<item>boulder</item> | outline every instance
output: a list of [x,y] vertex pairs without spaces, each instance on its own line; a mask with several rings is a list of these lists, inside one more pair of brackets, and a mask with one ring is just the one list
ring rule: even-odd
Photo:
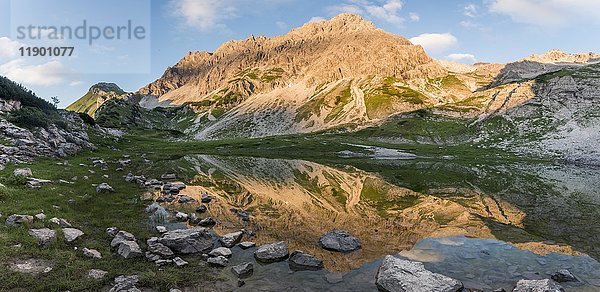
[[46,219],[47,216],[43,213],[38,213],[40,214],[37,214],[34,216],[36,220],[42,220]]
[[188,214],[181,212],[177,212],[175,216],[176,220],[180,222],[184,222],[188,220]]
[[33,175],[32,170],[29,168],[18,168],[13,171],[13,175],[15,176],[28,177],[32,177]]
[[213,198],[212,196],[204,195],[203,195],[201,199],[201,202],[207,204],[205,203],[209,203],[211,202]]
[[199,223],[198,221],[198,226],[207,227],[213,226],[216,225],[216,221],[212,218],[210,217],[209,217],[202,219]]
[[513,292],[564,292],[565,290],[558,284],[552,280],[548,279],[544,279],[542,280],[522,280],[518,281],[517,285],[513,290]]
[[62,228],[66,242],[68,242],[69,243],[74,241],[81,236],[84,235],[84,231],[83,233],[81,230],[73,228]]
[[122,242],[127,241],[134,241],[136,240],[134,235],[128,232],[124,231],[119,231],[115,236],[111,242],[111,247],[115,248],[119,246]]
[[384,258],[376,277],[376,284],[379,290],[387,292],[398,291],[423,291],[446,292],[451,292],[462,291],[463,285],[461,282],[443,275],[426,270],[423,263],[400,259],[389,255]]
[[349,252],[357,250],[361,247],[360,241],[355,237],[351,235],[347,232],[342,230],[335,230],[325,234],[320,238],[319,243],[321,247],[327,250],[339,252]]
[[227,234],[221,237],[220,240],[223,246],[230,248],[234,246],[241,241],[241,240],[243,236],[243,232],[241,231],[237,231],[239,232],[235,232]]
[[108,273],[109,272],[97,269],[91,269],[88,273],[88,277],[92,279],[99,280],[104,278]]
[[6,219],[5,224],[8,226],[15,226],[20,225],[24,223],[31,224],[34,222],[34,217],[29,215],[20,215],[14,214],[12,215],[11,215]]
[[146,241],[148,242],[147,243],[148,247],[148,252],[155,254],[163,258],[168,258],[174,256],[174,254],[172,250],[168,247],[158,242],[158,238],[154,237]]
[[229,248],[225,247],[218,247],[220,248],[216,248],[209,252],[208,255],[211,257],[216,257],[221,256],[226,257],[230,257],[232,256],[232,252]]
[[158,240],[158,242],[168,247],[176,253],[187,254],[207,252],[213,248],[213,241],[208,229],[204,228],[193,228],[189,229],[175,230],[164,233]]
[[62,228],[69,228],[73,226],[66,220],[61,218],[59,218],[54,217],[50,219],[49,222],[59,225]]
[[90,258],[97,259],[101,259],[102,257],[101,253],[98,251],[94,249],[83,248],[82,251],[83,251],[83,255]]
[[141,257],[142,255],[142,251],[138,244],[134,241],[122,241],[119,245],[117,252],[117,254],[124,258],[130,258]]
[[207,259],[207,261],[210,265],[214,266],[223,267],[227,266],[228,263],[228,259],[222,256],[217,256],[219,257],[212,257]]
[[559,283],[570,282],[578,282],[577,278],[568,270],[564,269],[562,270],[560,270],[552,275],[551,278],[555,281]]
[[238,277],[239,278],[246,278],[252,275],[253,273],[253,264],[248,262],[246,262],[239,265],[233,266],[231,269],[232,273]]
[[162,226],[156,226],[156,228],[157,232],[162,233],[160,234],[165,233],[168,231],[166,227]]
[[96,188],[97,193],[106,193],[115,192],[115,191],[109,184],[105,183],[100,183]]
[[188,262],[187,262],[179,257],[175,257],[172,261],[177,267],[182,267],[188,265]]
[[178,200],[178,203],[183,204],[191,203],[196,201],[197,200],[187,195],[181,195]]
[[289,265],[292,270],[318,270],[323,269],[323,261],[319,259],[312,255],[297,250],[291,253],[289,260]]
[[38,240],[38,244],[42,247],[47,247],[55,241],[56,241],[56,231],[46,228],[42,228],[44,229],[30,229],[29,231],[29,235],[30,235]]
[[256,246],[256,243],[252,242],[247,241],[243,242],[242,242],[237,245],[241,246],[239,247],[243,249],[248,249]]
[[121,275],[114,279],[114,281],[115,285],[108,291],[111,292],[119,292],[123,291],[132,292],[140,291],[135,285],[138,283],[139,279],[137,275],[129,276],[125,276]]
[[207,207],[205,205],[201,205],[197,207],[195,211],[198,213],[203,213],[207,212]]
[[254,253],[255,260],[265,263],[270,263],[275,262],[282,261],[288,258],[289,254],[288,246],[285,242],[281,241],[281,242],[270,243],[259,246]]
[[117,227],[110,227],[106,229],[106,233],[109,237],[113,238],[118,234],[119,230]]

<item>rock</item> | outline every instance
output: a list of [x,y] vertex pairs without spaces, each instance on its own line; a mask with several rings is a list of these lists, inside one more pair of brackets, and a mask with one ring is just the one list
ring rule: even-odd
[[201,203],[209,203],[211,202],[213,198],[212,196],[204,195],[203,195],[201,199]]
[[125,276],[121,275],[114,279],[114,281],[115,285],[108,291],[111,292],[117,292],[124,291],[131,292],[140,291],[135,285],[138,283],[139,279],[137,275],[129,276]]
[[347,232],[342,230],[334,230],[324,235],[320,238],[319,243],[323,248],[331,251],[342,252],[350,252],[359,249],[361,246],[360,241],[356,237],[352,236]]
[[156,226],[156,228],[157,232],[162,233],[166,233],[168,231],[166,227],[162,226]]
[[222,256],[217,256],[219,257],[212,257],[207,259],[207,261],[209,264],[213,266],[226,267],[228,263],[228,259]]
[[163,174],[162,176],[161,174],[161,179],[164,180],[175,180],[176,178],[176,174]]
[[101,253],[98,251],[94,249],[83,248],[83,255],[87,257],[97,259],[101,259],[102,257]]
[[195,199],[191,197],[186,195],[183,195],[179,197],[178,202],[182,204],[188,204],[186,203],[196,202],[196,200]]
[[237,279],[237,286],[240,287],[244,286],[246,284],[245,281],[244,281],[241,279]]
[[154,261],[156,266],[160,267],[163,266],[168,265],[173,263],[173,260],[169,259],[159,259]]
[[8,226],[15,226],[20,225],[24,223],[31,224],[34,222],[34,217],[29,215],[20,215],[14,214],[12,215],[11,215],[6,219],[5,224]]
[[148,242],[147,243],[148,247],[148,252],[155,254],[163,258],[168,258],[174,256],[174,254],[172,250],[168,247],[163,244],[158,242],[158,238],[154,237],[146,241]]
[[190,213],[192,214],[188,214],[188,222],[193,225],[197,225],[201,220],[195,213]]
[[388,292],[397,291],[425,291],[448,292],[462,291],[463,285],[460,281],[426,270],[423,263],[410,261],[401,259],[388,255],[384,259],[378,271],[376,278],[376,284],[379,290]]
[[66,220],[61,218],[59,218],[54,217],[50,219],[49,222],[59,225],[62,228],[69,228],[73,226]]
[[117,254],[124,258],[130,258],[141,257],[142,255],[142,251],[138,244],[134,241],[122,241],[119,245],[117,252]]
[[318,270],[323,269],[323,261],[310,254],[307,254],[301,251],[294,251],[290,256],[289,261],[289,265],[292,270]]
[[180,222],[184,222],[188,220],[188,215],[185,213],[181,212],[177,212],[175,216],[176,220]]
[[29,231],[29,235],[30,235],[38,240],[38,244],[43,247],[47,247],[55,241],[56,241],[56,232],[53,230],[46,228],[42,228],[44,229],[30,229]]
[[246,262],[239,265],[233,266],[231,270],[235,276],[236,275],[239,278],[246,278],[252,275],[253,273],[253,264],[248,262]]
[[40,214],[37,214],[34,216],[36,220],[42,220],[46,219],[47,216],[43,213],[38,213]]
[[109,184],[105,183],[100,183],[96,188],[97,193],[106,193],[115,192],[115,191]]
[[207,254],[211,257],[216,257],[221,256],[226,257],[230,257],[232,256],[232,252],[229,248],[225,247],[221,247],[214,249]]
[[118,234],[119,230],[117,227],[110,227],[106,229],[106,233],[109,237],[113,238]]
[[246,242],[242,242],[237,245],[241,246],[239,247],[243,249],[248,249],[256,246],[257,245],[253,242],[244,241]]
[[551,278],[555,281],[559,283],[570,282],[578,282],[577,278],[568,270],[564,269],[562,270],[560,270],[552,275]]
[[172,260],[174,264],[178,267],[182,267],[188,265],[188,262],[185,261],[179,257],[176,257]]
[[15,176],[28,177],[32,177],[33,175],[32,170],[29,168],[18,168],[13,171],[13,175]]
[[241,231],[237,231],[239,232],[235,232],[227,234],[220,238],[220,242],[221,242],[223,246],[230,248],[234,246],[241,241],[241,240],[243,236],[243,232]]
[[91,269],[88,273],[88,277],[93,279],[98,280],[102,279],[109,273],[107,272],[102,270],[96,269]]
[[193,228],[191,229],[175,230],[164,233],[158,240],[158,242],[172,249],[174,252],[183,254],[202,253],[207,252],[213,248],[213,241],[208,229],[204,228]]
[[81,230],[73,228],[62,228],[63,231],[65,239],[68,243],[72,242],[85,233],[81,231]]
[[207,207],[205,205],[201,205],[197,207],[195,211],[198,213],[203,213],[207,212]]
[[563,292],[565,291],[560,285],[553,281],[549,279],[544,279],[542,280],[522,280],[518,281],[517,285],[513,290],[513,292]]
[[288,245],[283,241],[279,242],[266,244],[259,246],[257,250],[254,252],[254,256],[258,261],[266,263],[270,263],[275,262],[282,261],[288,258],[289,254]]
[[202,219],[199,223],[198,221],[198,226],[207,227],[213,226],[216,225],[216,221],[212,218],[210,217],[209,217]]
[[168,291],[171,292],[184,292],[182,290],[174,288],[172,288]]
[[114,248],[119,246],[122,242],[127,241],[134,241],[136,240],[134,235],[128,232],[124,231],[119,231],[115,236],[111,242],[111,247],[113,247]]

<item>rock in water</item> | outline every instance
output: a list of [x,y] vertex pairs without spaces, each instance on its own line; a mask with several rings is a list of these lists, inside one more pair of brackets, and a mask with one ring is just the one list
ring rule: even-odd
[[216,257],[221,256],[226,257],[230,257],[232,256],[232,252],[229,248],[225,247],[221,247],[214,249],[207,254],[211,257]]
[[401,259],[388,255],[384,259],[380,267],[376,277],[376,284],[379,290],[387,292],[402,291],[421,291],[444,292],[451,292],[462,291],[463,285],[460,281],[426,270],[423,263],[410,261]]
[[240,231],[236,232],[227,234],[220,238],[220,241],[224,247],[230,248],[234,246],[241,241],[241,240],[243,236],[243,231]]
[[288,258],[289,254],[288,247],[286,243],[282,241],[282,242],[271,243],[262,245],[258,247],[254,253],[254,257],[260,262],[269,263],[282,261]]
[[242,242],[237,245],[241,246],[239,247],[243,249],[248,249],[256,246],[257,245],[253,242],[245,241],[246,242]]
[[64,234],[65,240],[69,243],[74,241],[85,233],[80,230],[73,228],[64,228],[62,229]]
[[108,193],[116,191],[111,187],[111,186],[106,183],[102,183],[96,187],[97,194],[98,193]]
[[227,266],[228,262],[228,259],[222,256],[217,256],[219,257],[212,257],[206,260],[211,265],[220,267],[224,267]]
[[289,261],[289,265],[292,270],[319,270],[323,268],[323,261],[319,259],[312,255],[297,250],[293,252],[290,256]]
[[134,241],[124,241],[120,243],[120,244],[117,251],[117,254],[124,258],[130,258],[141,257],[142,255],[142,251],[138,244]]
[[564,269],[565,270],[560,270],[552,275],[551,278],[555,281],[559,283],[570,282],[578,282],[578,281],[574,275],[568,270]]
[[172,249],[174,252],[184,254],[201,253],[210,251],[214,246],[211,235],[209,233],[209,229],[203,228],[193,228],[191,229],[175,230],[164,233],[158,240],[158,242]]
[[514,292],[563,292],[565,291],[560,285],[553,281],[549,279],[542,280],[520,280],[517,284],[513,291]]
[[30,235],[38,240],[38,244],[42,247],[47,247],[55,241],[56,241],[56,232],[53,230],[46,228],[42,228],[44,229],[30,229],[29,232]]
[[235,276],[236,275],[239,278],[246,278],[252,275],[253,273],[253,264],[248,262],[246,262],[239,265],[232,267],[231,270]]
[[322,236],[319,241],[320,245],[325,249],[333,251],[342,252],[350,252],[359,249],[361,246],[360,241],[355,237],[351,235],[347,232],[342,230],[334,230]]

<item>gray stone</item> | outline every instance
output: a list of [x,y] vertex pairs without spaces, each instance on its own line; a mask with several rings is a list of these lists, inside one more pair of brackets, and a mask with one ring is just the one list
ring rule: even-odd
[[216,248],[209,252],[208,255],[211,257],[216,257],[221,256],[226,257],[230,257],[232,256],[232,252],[229,248],[225,247],[218,247],[220,248]]
[[108,273],[109,272],[97,269],[91,269],[88,273],[88,277],[93,279],[98,280],[103,279]]
[[120,292],[124,291],[131,292],[140,291],[135,285],[138,283],[139,279],[137,275],[129,276],[124,276],[122,275],[117,277],[114,281],[115,285],[108,291],[111,292]]
[[38,213],[40,214],[37,214],[34,216],[36,220],[42,220],[46,219],[47,216],[43,213]]
[[43,247],[46,247],[53,243],[56,239],[56,231],[46,228],[42,228],[44,229],[30,229],[29,231],[29,235],[30,235],[38,240],[38,244]]
[[81,236],[84,235],[84,231],[83,233],[81,230],[73,228],[64,228],[62,229],[64,234],[65,240],[69,243],[74,241]]
[[117,254],[124,258],[130,258],[141,257],[142,255],[142,251],[138,244],[134,241],[122,241],[119,246],[117,252]]
[[110,227],[106,229],[106,232],[109,237],[113,238],[118,234],[119,230],[117,227]]
[[169,259],[159,259],[154,261],[156,266],[163,266],[168,265],[173,263],[173,260]]
[[105,183],[100,183],[96,188],[97,193],[106,193],[115,192],[115,191],[109,184]]
[[184,222],[188,220],[188,215],[185,213],[181,212],[177,212],[175,216],[176,220],[180,222]]
[[246,278],[252,275],[253,273],[253,264],[248,262],[246,262],[239,265],[233,266],[231,269],[232,273],[238,277],[239,278]]
[[187,262],[179,257],[176,257],[172,260],[174,264],[178,267],[182,267],[188,265],[188,262]]
[[357,250],[361,247],[360,241],[356,237],[352,236],[347,232],[342,230],[334,230],[324,235],[320,238],[319,243],[323,248],[331,251],[342,252],[349,252]]
[[197,201],[193,198],[187,195],[181,195],[178,200],[179,203],[183,204],[192,203],[190,202],[195,202]]
[[173,251],[168,247],[158,242],[158,238],[152,238],[147,241],[148,249],[148,251],[161,257],[166,258],[170,257],[174,255]]
[[101,253],[98,251],[94,249],[83,248],[83,255],[87,257],[97,259],[101,259],[102,257]]
[[255,252],[254,251],[254,256],[258,261],[266,263],[270,263],[275,262],[282,261],[288,258],[289,254],[288,245],[283,241],[279,242],[266,244],[259,246]]
[[223,246],[230,248],[234,246],[241,241],[241,240],[243,236],[243,232],[241,231],[237,231],[239,232],[235,232],[227,234],[220,238],[220,242],[221,242]]
[[564,269],[562,270],[560,270],[552,275],[551,278],[555,281],[559,283],[570,282],[578,282],[577,278],[568,270]]
[[49,222],[59,225],[62,228],[69,228],[73,226],[66,220],[61,218],[59,218],[54,217],[50,219]]
[[216,222],[213,218],[209,217],[203,219],[197,224],[200,226],[206,227],[213,226],[217,223]]
[[20,215],[14,214],[12,215],[11,215],[6,219],[5,224],[8,226],[15,226],[20,225],[24,223],[31,224],[34,222],[34,217],[29,215]]
[[157,232],[162,233],[160,234],[165,233],[168,231],[166,227],[162,226],[156,226],[156,228]]
[[158,242],[168,247],[175,252],[183,254],[202,253],[210,251],[213,247],[213,241],[208,229],[204,228],[194,228],[190,229],[175,230],[164,233],[158,240]]
[[376,278],[376,284],[379,290],[387,292],[398,291],[424,291],[447,292],[454,292],[463,290],[463,284],[459,281],[440,274],[434,273],[425,269],[423,263],[410,261],[401,259],[388,255],[384,259],[378,271]]
[[289,265],[292,270],[318,270],[323,269],[323,261],[310,254],[307,254],[301,251],[294,251],[290,256],[289,261]]
[[522,280],[518,281],[517,285],[513,290],[513,292],[564,292],[565,290],[558,284],[552,280],[548,279],[544,279],[542,280]]
[[168,291],[171,292],[184,292],[182,290],[174,288],[172,288]]
[[204,205],[201,205],[197,207],[195,211],[198,213],[203,213],[207,212],[208,208]]
[[207,259],[207,261],[210,265],[215,266],[223,267],[227,266],[228,262],[228,259],[222,256],[217,256],[219,257],[212,257]]
[[33,175],[32,170],[29,168],[18,168],[13,171],[13,175],[15,176],[28,177],[32,177]]
[[124,231],[119,231],[114,237],[112,241],[111,242],[111,247],[113,247],[114,248],[119,246],[122,242],[127,241],[134,241],[136,240],[134,235],[128,232]]
[[239,247],[243,249],[248,249],[256,246],[257,245],[253,242],[245,241],[246,242],[242,242],[237,245],[241,246]]

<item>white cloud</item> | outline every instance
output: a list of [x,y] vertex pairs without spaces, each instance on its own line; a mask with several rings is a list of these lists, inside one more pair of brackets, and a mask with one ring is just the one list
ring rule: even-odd
[[471,65],[477,62],[477,60],[475,56],[471,54],[467,54],[455,53],[456,54],[451,54],[447,56],[446,55],[446,59],[452,61],[465,64],[469,64]]
[[476,5],[472,4],[469,4],[465,6],[463,10],[463,14],[468,17],[473,18],[477,16],[478,8]]
[[458,44],[458,39],[453,35],[449,33],[438,34],[436,33],[426,33],[410,39],[411,42],[416,45],[421,45],[427,52],[432,53],[439,53],[443,52],[452,47]]
[[327,9],[333,14],[346,13],[359,14],[368,17],[379,19],[396,24],[401,24],[404,22],[404,18],[399,14],[403,7],[403,0],[387,0],[381,4],[381,1],[355,0],[347,0],[347,2],[339,5],[329,6]]
[[74,87],[84,84],[84,82],[79,80],[75,80],[77,81],[71,81],[69,84],[69,86]]
[[469,20],[463,20],[465,21],[461,21],[460,24],[462,27],[469,28],[473,28],[478,27],[478,24],[475,23]]
[[412,22],[416,22],[420,21],[420,17],[419,14],[415,13],[416,12],[413,12],[409,13],[409,18]]
[[4,37],[0,37],[0,59],[11,59],[17,57],[19,52],[19,48],[24,46],[20,42],[11,40],[10,38]]
[[213,29],[221,29],[226,27],[223,21],[232,18],[236,16],[236,9],[233,5],[234,0],[170,0],[170,5],[173,12],[176,17],[181,17],[186,25],[202,31],[207,31]]
[[50,61],[46,63],[38,65],[27,65],[23,59],[17,59],[0,65],[0,75],[3,75],[14,81],[28,85],[33,85],[50,86],[63,83],[64,79],[64,75],[66,71],[64,65],[60,62],[56,60]]
[[308,22],[310,23],[311,22],[318,22],[324,21],[328,20],[323,17],[318,16],[314,16],[316,17],[312,17]]
[[516,22],[531,24],[539,26],[549,26],[553,27],[566,25],[570,22],[578,20],[587,21],[585,20],[600,22],[600,1],[596,0],[493,0],[490,4],[489,8],[491,12],[508,15]]

